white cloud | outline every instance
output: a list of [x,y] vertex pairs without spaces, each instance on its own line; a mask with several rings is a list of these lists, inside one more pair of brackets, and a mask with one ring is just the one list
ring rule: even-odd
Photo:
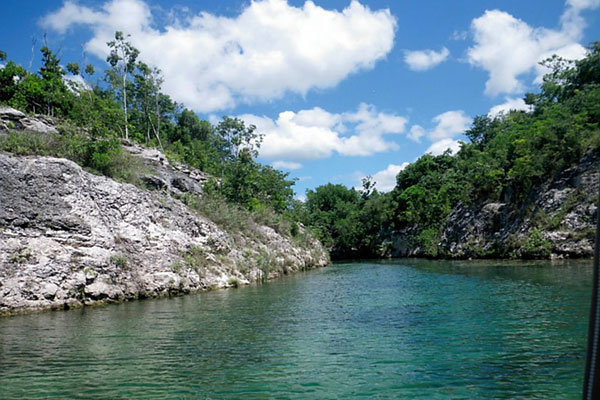
[[513,98],[507,97],[505,103],[500,104],[492,107],[488,113],[488,116],[491,118],[495,117],[503,113],[507,113],[512,110],[523,111],[529,111],[531,107],[527,105],[522,98]]
[[413,51],[406,51],[405,53],[404,60],[412,71],[424,71],[432,68],[436,66],[446,60],[449,55],[449,51],[445,46],[438,52],[429,49],[425,50]]
[[468,31],[462,31],[454,30],[452,34],[450,38],[450,39],[458,41],[463,41],[467,39],[468,35]]
[[426,133],[425,129],[422,126],[418,125],[415,125],[411,126],[409,134],[407,135],[409,139],[410,139],[416,142],[420,142],[422,135],[423,137]]
[[433,141],[437,141],[443,139],[449,139],[463,133],[470,126],[472,119],[465,114],[463,110],[457,110],[455,111],[448,111],[434,117],[432,121],[437,124],[433,130],[429,132],[429,138]]
[[507,13],[499,10],[488,10],[481,16],[473,20],[471,24],[471,31],[475,44],[468,49],[468,60],[470,64],[482,68],[488,72],[489,77],[486,83],[485,93],[489,95],[496,95],[504,93],[518,93],[524,91],[524,84],[520,76],[536,71],[536,78],[534,82],[539,83],[546,69],[537,64],[554,53],[569,59],[579,59],[585,55],[585,49],[580,43],[585,25],[585,21],[581,15],[581,11],[588,8],[597,8],[600,4],[600,0],[567,0],[567,7],[561,17],[560,24],[560,29],[535,28]]
[[410,163],[405,162],[400,165],[389,164],[386,169],[379,171],[372,176],[374,182],[375,180],[377,190],[381,192],[389,192],[395,187],[396,183],[396,177],[398,173],[407,167]]
[[449,138],[445,138],[433,143],[425,152],[435,156],[443,154],[446,150],[450,150],[452,154],[456,154],[460,150],[461,146],[460,142]]
[[287,92],[304,94],[314,88],[329,88],[335,86],[349,75],[361,70],[373,68],[375,63],[386,56],[393,47],[396,22],[389,10],[372,10],[354,0],[343,11],[327,10],[307,0],[302,7],[291,6],[284,0],[253,1],[236,17],[223,17],[205,13],[194,15],[182,8],[172,14],[170,26],[154,27],[151,8],[141,0],[110,0],[97,9],[77,5],[74,1],[68,1],[58,10],[42,19],[41,24],[62,34],[75,25],[88,26],[94,35],[85,45],[87,51],[103,59],[108,53],[106,42],[112,39],[116,30],[131,34],[130,40],[141,52],[144,61],[161,69],[165,76],[164,90],[176,100],[200,112],[209,112],[230,108],[241,102],[261,101],[278,98]]
[[267,159],[293,161],[326,158],[330,156],[335,152],[342,155],[351,156],[366,156],[391,150],[399,149],[397,143],[385,139],[384,135],[399,134],[404,132],[407,119],[397,115],[378,112],[374,106],[362,103],[356,111],[337,114],[331,113],[317,107],[296,112],[290,111],[281,112],[276,120],[249,114],[238,116],[247,123],[256,125],[259,131],[265,135],[260,149],[260,156]]
[[70,74],[63,77],[63,81],[69,86],[70,90],[74,91],[82,89],[88,90],[92,89],[91,88],[81,75],[72,75]]
[[295,198],[301,202],[306,202],[307,198],[308,197],[304,194],[297,194]]
[[567,4],[577,10],[590,9],[592,9],[600,7],[600,0],[567,0]]
[[272,164],[273,167],[277,169],[281,169],[292,170],[300,169],[302,166],[302,164],[294,162],[280,161],[274,161]]

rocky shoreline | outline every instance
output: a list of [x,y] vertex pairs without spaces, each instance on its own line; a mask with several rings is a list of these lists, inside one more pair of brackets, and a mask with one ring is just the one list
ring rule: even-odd
[[[433,258],[459,259],[496,258],[532,259],[593,258],[598,204],[598,196],[600,180],[600,153],[590,152],[582,158],[578,164],[563,171],[544,185],[533,188],[528,197],[520,201],[514,200],[514,194],[506,193],[505,198],[500,202],[483,201],[470,206],[459,204],[452,210],[441,229],[441,236],[436,250],[438,254]],[[393,257],[416,257],[431,256],[426,249],[416,244],[416,227],[391,234],[392,252]]]
[[17,157],[0,152],[0,314],[5,315],[44,309],[61,309],[137,299],[179,295],[198,291],[236,286],[269,279],[285,274],[327,265],[329,261],[328,254],[318,241],[301,231],[295,238],[285,236],[266,226],[253,225],[241,232],[228,232],[206,218],[192,211],[172,194],[178,191],[199,191],[202,178],[189,171],[170,167],[157,156],[155,161],[165,164],[160,174],[154,176],[154,182],[163,182],[168,190],[144,190],[132,185],[88,173],[72,161],[47,157]]

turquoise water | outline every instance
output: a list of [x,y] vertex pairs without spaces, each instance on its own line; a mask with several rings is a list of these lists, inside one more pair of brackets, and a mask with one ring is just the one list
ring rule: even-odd
[[288,277],[264,285],[204,293],[190,296],[60,312],[52,312],[0,319],[0,398],[225,398],[405,398],[410,399],[515,398],[556,399],[579,398],[584,364],[592,262],[565,263],[443,262],[401,260],[375,263],[342,263],[320,270]]

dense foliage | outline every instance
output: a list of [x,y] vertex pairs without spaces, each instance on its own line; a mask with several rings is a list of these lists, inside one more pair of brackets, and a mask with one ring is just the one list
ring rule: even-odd
[[[292,181],[286,174],[257,162],[256,157],[262,138],[254,126],[247,126],[239,119],[226,117],[214,126],[207,121],[200,120],[194,112],[171,100],[169,96],[161,92],[163,79],[160,71],[139,61],[139,52],[122,32],[116,32],[114,40],[107,43],[110,51],[107,61],[109,67],[101,78],[95,79],[96,71],[92,65],[81,66],[75,62],[69,62],[65,69],[57,55],[45,46],[41,48],[42,65],[37,73],[31,72],[9,59],[0,70],[0,104],[8,105],[26,112],[58,117],[62,124],[60,137],[42,138],[35,135],[12,135],[4,140],[2,148],[18,153],[40,153],[67,157],[94,171],[113,177],[122,177],[124,168],[131,160],[120,149],[121,140],[128,140],[160,148],[174,161],[182,162],[210,173],[216,180],[209,185],[210,196],[222,198],[249,210],[263,212],[266,208],[281,213],[289,211],[293,198]],[[7,60],[7,53],[0,51],[0,61]]]
[[438,156],[424,155],[397,175],[397,186],[389,193],[382,194],[368,190],[358,191],[339,185],[325,185],[307,192],[307,202],[298,213],[300,220],[314,228],[321,238],[333,248],[333,257],[375,257],[387,254],[390,246],[388,240],[391,231],[410,231],[416,245],[424,249],[426,254],[433,257],[438,256],[440,230],[451,210],[460,202],[466,205],[496,200],[519,205],[526,212],[533,188],[578,162],[585,153],[600,150],[600,41],[590,46],[587,58],[574,62],[554,56],[542,63],[551,70],[545,77],[539,94],[529,93],[524,97],[530,111],[513,111],[494,117],[483,115],[475,118],[471,128],[464,133],[470,139],[455,156],[448,153]]
[[107,59],[110,68],[94,84],[95,69],[90,65],[84,66],[71,62],[64,70],[56,54],[46,47],[41,48],[43,65],[36,74],[7,59],[6,53],[0,51],[0,60],[6,63],[0,70],[0,102],[28,112],[58,117],[66,123],[59,138],[10,135],[2,144],[2,148],[18,153],[44,153],[71,158],[88,168],[121,179],[131,162],[120,148],[121,140],[126,139],[161,148],[174,161],[182,162],[210,173],[216,179],[207,186],[209,200],[199,205],[196,199],[183,199],[200,209],[217,198],[232,203],[241,210],[259,215],[284,215],[286,222],[276,217],[279,226],[293,234],[298,232],[295,221],[299,221],[314,231],[331,250],[333,258],[378,257],[390,255],[392,232],[410,232],[416,243],[430,256],[438,256],[440,231],[450,211],[460,203],[468,205],[497,200],[522,205],[525,211],[534,188],[575,163],[586,153],[600,150],[600,42],[593,43],[586,58],[573,62],[554,56],[543,63],[550,71],[545,77],[539,93],[524,96],[529,111],[513,111],[493,117],[486,115],[476,117],[466,135],[469,139],[456,154],[424,155],[398,174],[396,187],[389,193],[378,193],[371,179],[364,180],[362,190],[329,184],[307,191],[306,202],[293,201],[293,181],[284,173],[255,161],[263,137],[253,125],[247,126],[239,119],[226,117],[216,125],[199,119],[195,113],[176,103],[160,91],[163,80],[160,71],[139,61],[139,53],[121,32],[116,32],[115,40],[108,43],[111,51]]

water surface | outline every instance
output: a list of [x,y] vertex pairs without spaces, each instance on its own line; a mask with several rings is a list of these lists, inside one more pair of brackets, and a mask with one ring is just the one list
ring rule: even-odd
[[399,260],[388,262],[337,263],[332,267],[288,277],[263,285],[203,293],[179,298],[145,301],[62,312],[51,312],[0,319],[0,398],[278,398],[403,398],[442,399],[501,398],[561,399],[580,398],[584,364],[592,262],[548,263],[464,262],[436,262],[417,260]]

